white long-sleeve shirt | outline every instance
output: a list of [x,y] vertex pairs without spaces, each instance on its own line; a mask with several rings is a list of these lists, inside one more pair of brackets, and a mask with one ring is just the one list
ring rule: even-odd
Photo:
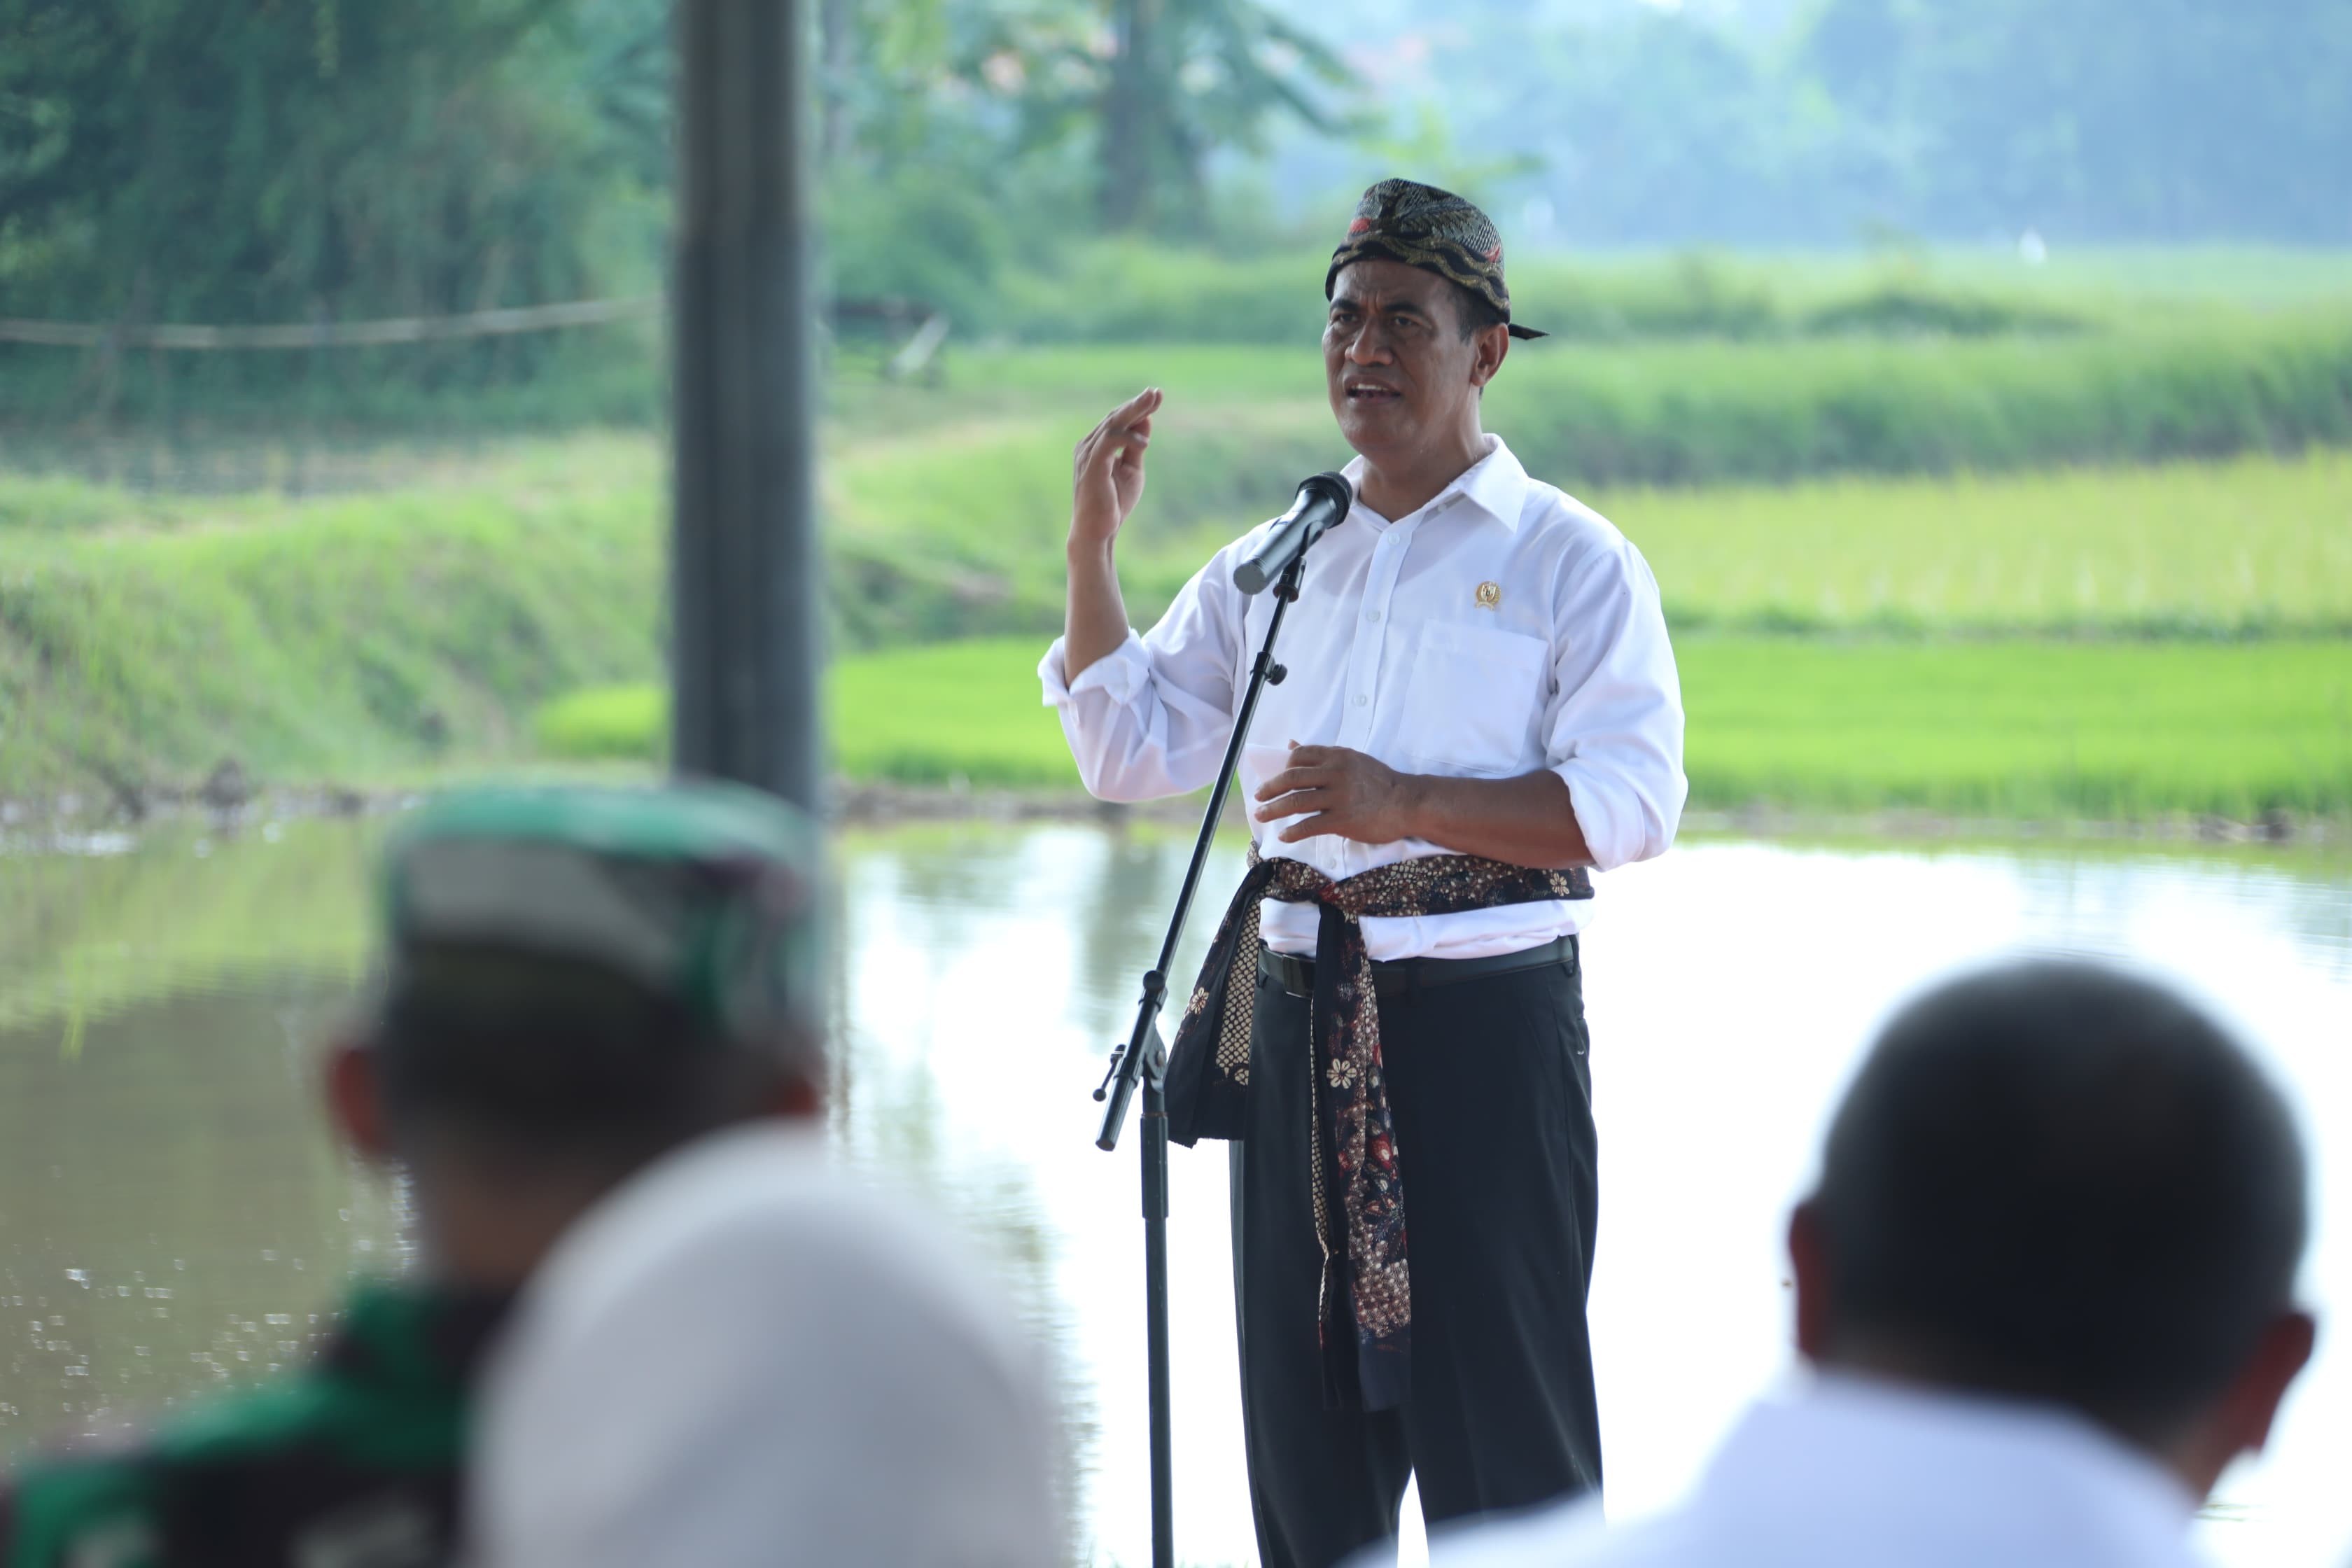
[[1661,1517],[1617,1529],[1605,1527],[1598,1503],[1590,1499],[1432,1539],[1431,1568],[2200,1568],[2188,1538],[2196,1503],[2184,1485],[2152,1460],[2074,1414],[2049,1406],[1941,1393],[1850,1376],[1827,1376],[1793,1397],[1761,1401],[1737,1426],[1685,1503]]
[[[1487,454],[1418,511],[1391,522],[1360,503],[1308,552],[1300,597],[1286,616],[1276,654],[1289,678],[1265,689],[1239,767],[1247,795],[1284,766],[1288,743],[1347,746],[1406,773],[1502,779],[1549,768],[1563,779],[1597,870],[1653,858],[1671,846],[1686,793],[1679,684],[1653,575],[1638,551],[1609,521],[1551,486],[1531,479],[1497,436],[1486,436]],[[1271,593],[1244,597],[1232,584],[1233,566],[1258,546],[1264,528],[1221,550],[1181,592],[1158,625],[1067,680],[1059,639],[1039,665],[1045,703],[1056,708],[1085,785],[1100,799],[1139,801],[1212,784],[1275,602]],[[1580,930],[1590,904],[1554,900],[1430,917],[1364,919],[1365,942],[1373,959],[1476,957],[1521,950]],[[1281,846],[1278,823],[1253,826],[1264,851],[1307,860],[1337,879],[1404,858],[1447,852],[1422,839],[1367,845],[1328,835]],[[1318,919],[1314,906],[1267,902],[1261,934],[1275,951],[1311,954]],[[1360,483],[1360,458],[1345,471]]]

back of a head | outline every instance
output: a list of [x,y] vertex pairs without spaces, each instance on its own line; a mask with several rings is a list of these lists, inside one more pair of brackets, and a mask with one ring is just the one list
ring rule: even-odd
[[397,1139],[409,1147],[457,1148],[476,1163],[617,1177],[679,1142],[773,1101],[780,1085],[820,1074],[814,945],[815,837],[785,805],[744,791],[701,785],[644,790],[565,789],[470,791],[434,802],[403,830],[386,854],[383,988],[366,1031]]
[[2306,1234],[2305,1158],[2281,1097],[2216,1021],[2169,991],[2104,966],[2039,960],[2003,966],[1948,983],[1910,1004],[1885,1027],[1834,1120],[1812,1208],[1827,1265],[1829,1359],[1896,1359],[1914,1373],[1952,1386],[2064,1403],[2137,1441],[2158,1441],[2221,1392],[2289,1300]]

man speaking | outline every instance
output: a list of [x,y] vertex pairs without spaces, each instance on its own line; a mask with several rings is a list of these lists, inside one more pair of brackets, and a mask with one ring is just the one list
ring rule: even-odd
[[[1321,1568],[1393,1533],[1409,1475],[1432,1521],[1529,1504],[1601,1484],[1601,1445],[1585,1312],[1597,1219],[1596,1158],[1577,937],[1592,896],[1589,875],[1665,851],[1685,798],[1678,685],[1653,574],[1616,528],[1524,468],[1481,421],[1481,397],[1517,336],[1496,228],[1471,203],[1423,184],[1390,179],[1366,192],[1328,273],[1323,360],[1355,503],[1311,552],[1278,651],[1288,678],[1265,691],[1240,767],[1254,824],[1253,862],[1180,1027],[1169,1070],[1172,1136],[1232,1138],[1234,1262],[1246,1452],[1264,1568]],[[1146,449],[1163,395],[1150,388],[1111,413],[1076,448],[1066,631],[1039,668],[1087,786],[1100,798],[1134,801],[1212,784],[1275,603],[1232,582],[1265,531],[1226,546],[1185,587],[1147,637],[1129,628],[1113,543],[1144,490]]]

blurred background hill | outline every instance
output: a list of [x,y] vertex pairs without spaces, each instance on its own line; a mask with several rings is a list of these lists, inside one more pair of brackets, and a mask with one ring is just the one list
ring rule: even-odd
[[[2328,150],[2352,144],[2352,105],[2334,86],[2352,65],[2352,14],[2307,0],[2254,0],[2222,6],[2177,0],[1392,0],[1360,6],[1286,6],[1382,91],[1393,137],[1409,127],[1509,203],[1521,240],[1592,246],[1726,244],[1815,247],[1880,238],[2006,244],[2031,231],[2061,242],[2207,243],[2226,238],[2341,244],[2352,221],[2352,169]],[[1276,188],[1305,196],[1341,169],[1326,148],[1293,144],[1276,160]]]
[[[1148,502],[1125,556],[1138,616],[1150,616],[1212,547],[1277,505],[1297,476],[1339,460],[1315,358],[1324,256],[1361,184],[1402,172],[1474,195],[1506,230],[1519,313],[1556,335],[1514,352],[1489,415],[1533,469],[1601,506],[1656,563],[1693,680],[1693,772],[1703,803],[2102,815],[2345,813],[2352,799],[2352,10],[2331,0],[818,0],[810,132],[820,186],[826,521],[843,766],[854,775],[1067,785],[1068,769],[1024,671],[1056,623],[1068,447],[1107,405],[1149,382],[1172,392]],[[662,0],[0,0],[0,792],[134,810],[235,763],[265,780],[367,779],[536,754],[657,754],[666,226],[669,58]],[[889,727],[943,671],[969,676],[964,738],[924,748]],[[1763,718],[1767,667],[1821,694],[1820,712]],[[2009,738],[1956,757],[1918,739],[1989,726],[2009,692]],[[2194,742],[2219,713],[2263,716],[2227,757]],[[551,327],[532,313],[584,302],[592,322]],[[2062,678],[2063,659],[2148,657]]]

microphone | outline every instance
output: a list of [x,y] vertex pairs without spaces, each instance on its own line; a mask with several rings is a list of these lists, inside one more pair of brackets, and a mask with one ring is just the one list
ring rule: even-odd
[[1355,497],[1350,482],[1339,472],[1326,472],[1304,480],[1290,509],[1272,521],[1271,531],[1255,554],[1234,567],[1234,584],[1244,595],[1257,595],[1274,582],[1328,530],[1346,518]]

